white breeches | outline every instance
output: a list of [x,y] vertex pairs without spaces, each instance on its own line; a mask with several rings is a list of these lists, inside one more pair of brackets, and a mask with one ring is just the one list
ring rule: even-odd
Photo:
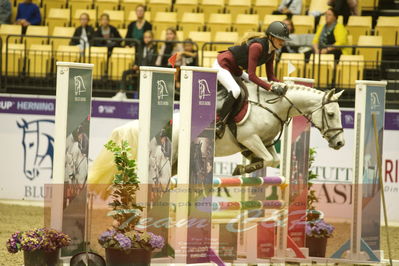
[[214,69],[218,69],[217,79],[229,92],[231,91],[234,98],[236,99],[240,96],[241,91],[239,86],[230,72],[220,66],[217,60],[215,60],[213,66]]

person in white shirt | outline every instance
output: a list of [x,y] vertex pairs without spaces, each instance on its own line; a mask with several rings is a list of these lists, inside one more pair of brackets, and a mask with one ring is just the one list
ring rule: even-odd
[[278,8],[278,10],[274,11],[273,14],[285,14],[290,16],[294,15],[298,15],[301,14],[302,6],[302,0],[282,0],[280,5]]

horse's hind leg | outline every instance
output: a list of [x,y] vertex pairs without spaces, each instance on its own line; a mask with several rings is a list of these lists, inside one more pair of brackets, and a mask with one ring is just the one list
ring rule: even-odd
[[237,165],[237,166],[233,172],[233,175],[242,175],[240,174],[250,173],[256,170],[269,166],[273,164],[273,157],[272,155],[265,146],[264,144],[258,135],[252,135],[251,137],[247,138],[244,140],[240,140],[240,143],[246,147],[251,151],[253,152],[255,156],[261,159],[260,161],[256,162],[250,164],[245,166],[241,165]]

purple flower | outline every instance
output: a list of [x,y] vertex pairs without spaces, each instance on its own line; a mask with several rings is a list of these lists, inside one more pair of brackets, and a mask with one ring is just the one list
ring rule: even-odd
[[320,220],[311,221],[307,221],[306,224],[305,231],[307,236],[321,238],[327,238],[331,237],[333,232],[335,228],[331,225],[326,223],[323,219],[318,219]]
[[164,244],[164,240],[162,236],[156,235],[150,232],[149,231],[150,238],[149,243],[153,249],[162,249],[165,243]]
[[127,249],[131,248],[131,242],[130,238],[126,236],[121,233],[117,233],[114,237],[116,241],[117,240],[119,244],[122,249]]

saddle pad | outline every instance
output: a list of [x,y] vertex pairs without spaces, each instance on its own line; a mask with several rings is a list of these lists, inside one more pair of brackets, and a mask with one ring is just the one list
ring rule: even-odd
[[238,125],[239,125],[245,122],[247,119],[249,115],[250,111],[250,106],[251,106],[247,100],[243,105],[239,112],[238,112],[234,118],[234,122]]

